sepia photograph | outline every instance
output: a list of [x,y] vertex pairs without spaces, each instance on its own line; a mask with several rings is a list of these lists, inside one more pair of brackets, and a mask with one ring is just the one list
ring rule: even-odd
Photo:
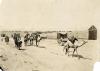
[[100,61],[100,57],[99,36],[100,36],[98,31],[100,30],[99,27],[100,19],[99,21],[100,15],[100,1],[98,0],[47,0],[0,0],[0,71],[93,71],[94,64],[98,61]]

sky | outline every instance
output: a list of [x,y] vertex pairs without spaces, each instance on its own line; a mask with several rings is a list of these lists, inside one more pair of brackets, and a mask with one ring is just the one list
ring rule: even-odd
[[71,30],[87,30],[91,25],[95,25],[99,30],[99,26],[98,28],[100,22],[99,17],[100,19],[100,1],[98,0],[0,0],[0,30],[20,30],[25,31],[23,30],[34,31],[56,31],[60,30],[64,31]]

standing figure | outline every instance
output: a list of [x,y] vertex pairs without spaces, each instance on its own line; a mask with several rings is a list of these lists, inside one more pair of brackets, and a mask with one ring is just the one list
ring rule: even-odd
[[42,39],[38,33],[37,32],[35,36],[36,42],[36,43],[37,48],[41,39]]
[[7,36],[5,36],[5,41],[8,46],[9,43],[9,37]]
[[27,33],[24,38],[24,43],[26,47],[28,42],[29,41],[30,35],[30,34]]
[[33,45],[34,36],[36,35],[32,34],[31,33],[30,40],[30,45]]
[[13,38],[15,43],[15,47],[17,47],[20,51],[20,48],[22,45],[21,37],[20,34],[17,34],[15,33]]
[[36,45],[38,48],[38,43],[37,45],[38,41],[38,35],[37,32],[35,36],[36,41]]

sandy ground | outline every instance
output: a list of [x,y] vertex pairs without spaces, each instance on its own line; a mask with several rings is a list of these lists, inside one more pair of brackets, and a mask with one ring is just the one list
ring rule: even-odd
[[12,41],[7,46],[4,42],[0,42],[0,64],[5,70],[6,71],[92,71],[93,69],[93,65],[97,57],[96,56],[96,51],[97,49],[95,43],[96,45],[96,41],[91,41],[89,40],[87,44],[79,48],[78,51],[80,58],[79,60],[78,57],[73,57],[65,55],[63,51],[63,47],[58,45],[57,41],[55,40],[45,39],[47,40],[42,40],[39,45],[39,47],[31,46],[26,46],[26,48],[23,44],[22,49],[24,50],[17,50],[14,46],[13,40],[9,40]]

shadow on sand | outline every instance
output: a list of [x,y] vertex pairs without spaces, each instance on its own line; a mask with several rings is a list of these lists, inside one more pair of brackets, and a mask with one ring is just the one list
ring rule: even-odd
[[74,54],[74,55],[71,56],[74,57],[78,57],[78,59],[84,59],[93,60],[90,58],[88,58],[81,55],[78,55]]
[[40,48],[47,48],[44,46],[37,46]]
[[23,50],[23,51],[27,49],[20,49],[18,50]]

